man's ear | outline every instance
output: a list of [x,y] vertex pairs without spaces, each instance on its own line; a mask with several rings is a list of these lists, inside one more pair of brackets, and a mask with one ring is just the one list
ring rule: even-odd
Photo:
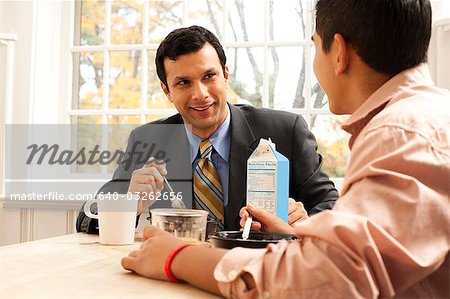
[[335,66],[335,75],[343,74],[347,70],[349,62],[349,46],[342,35],[338,33],[334,35],[334,41],[336,45],[337,48]]
[[224,76],[227,81],[229,78],[229,71],[228,66],[225,66],[225,69]]
[[167,97],[170,102],[172,102],[171,96],[170,93],[167,88],[165,84],[161,81],[160,80],[160,85],[162,90],[163,90],[164,93]]

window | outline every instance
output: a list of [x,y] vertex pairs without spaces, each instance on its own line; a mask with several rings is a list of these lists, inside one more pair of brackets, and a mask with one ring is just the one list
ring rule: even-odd
[[[233,103],[249,103],[255,106],[287,110],[303,115],[319,142],[319,150],[325,158],[324,170],[332,177],[343,177],[347,161],[347,137],[339,127],[343,119],[334,116],[328,111],[327,98],[315,79],[312,69],[314,50],[310,37],[312,33],[313,1],[301,0],[235,0],[143,1],[102,1],[82,0],[75,3],[75,27],[72,51],[74,72],[72,104],[69,113],[73,123],[140,124],[176,113],[161,91],[154,64],[155,52],[161,40],[173,29],[194,24],[206,27],[218,36],[226,50],[230,72],[229,101]],[[123,131],[121,139],[126,138],[129,132]]]

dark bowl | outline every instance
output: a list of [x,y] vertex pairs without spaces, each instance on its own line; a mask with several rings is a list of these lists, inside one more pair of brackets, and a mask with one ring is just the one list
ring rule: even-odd
[[235,247],[258,248],[265,248],[268,244],[273,243],[277,243],[281,240],[293,241],[297,239],[296,235],[265,232],[250,232],[249,237],[247,240],[242,239],[242,231],[219,231],[221,232],[216,232],[209,236],[212,246],[218,248],[231,249]]

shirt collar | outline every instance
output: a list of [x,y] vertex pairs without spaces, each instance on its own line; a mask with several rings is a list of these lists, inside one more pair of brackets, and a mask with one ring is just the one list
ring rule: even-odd
[[[230,145],[230,125],[231,119],[230,110],[227,104],[227,115],[225,120],[209,139],[213,146],[216,152],[220,155],[222,159],[228,162],[229,157]],[[195,159],[198,152],[200,143],[203,140],[191,132],[189,128],[185,126],[187,137],[189,141],[191,148],[191,164]]]
[[408,95],[404,91],[414,86],[426,84],[433,84],[428,68],[427,64],[422,64],[416,67],[408,69],[398,74],[385,83],[377,90],[355,111],[351,115],[344,123],[342,126],[343,129],[352,135],[350,142],[350,148],[358,135],[371,119],[374,117],[388,105],[403,98]]

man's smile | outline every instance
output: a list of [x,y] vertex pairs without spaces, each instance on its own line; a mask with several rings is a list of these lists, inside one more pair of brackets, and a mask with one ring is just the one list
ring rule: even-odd
[[206,111],[214,105],[214,103],[210,103],[212,104],[202,105],[200,105],[192,107],[190,108],[193,110],[198,112],[202,112]]

